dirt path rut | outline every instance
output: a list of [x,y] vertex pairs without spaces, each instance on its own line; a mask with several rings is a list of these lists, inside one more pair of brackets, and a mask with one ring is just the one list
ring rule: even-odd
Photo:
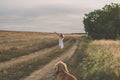
[[53,60],[48,64],[46,65],[42,68],[41,68],[38,70],[34,72],[29,76],[23,79],[20,80],[43,80],[41,79],[45,76],[43,75],[50,75],[48,74],[52,75],[53,74],[53,70],[54,66],[57,62],[62,60],[69,59],[74,53],[77,47],[77,45],[78,41],[75,43],[74,43],[72,47],[63,53],[64,54],[60,56]]
[[51,48],[47,48],[34,53],[32,53],[28,55],[23,56],[13,59],[12,60],[0,63],[0,70],[8,68],[12,66],[15,66],[16,65],[30,60],[40,56],[41,57],[45,56],[45,54],[46,54],[55,49],[56,49],[57,46],[55,46]]

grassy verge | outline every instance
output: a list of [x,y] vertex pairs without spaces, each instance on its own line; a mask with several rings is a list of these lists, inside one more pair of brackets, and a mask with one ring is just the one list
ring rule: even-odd
[[79,80],[81,80],[81,76],[79,76],[80,74],[79,70],[80,72],[79,68],[78,64],[79,66],[79,62],[80,64],[87,55],[86,51],[88,46],[88,43],[91,41],[85,38],[80,37],[78,40],[78,43],[77,48],[75,52],[75,53],[70,60],[66,61],[66,62],[68,66],[68,70],[69,68],[70,73],[74,74],[78,79]]
[[33,71],[38,69],[44,65],[48,63],[56,57],[60,55],[65,51],[70,48],[73,44],[73,42],[74,44],[76,40],[74,39],[73,39],[69,40],[69,41],[66,45],[64,49],[60,50],[62,49],[57,48],[49,53],[47,53],[49,54],[45,56],[40,58],[41,57],[36,58],[24,63],[20,64],[17,65],[7,69],[0,71],[0,80],[19,80],[24,77],[27,76],[33,72]]
[[69,67],[70,67],[71,72],[77,76],[78,80],[120,80],[120,41],[102,40],[98,40],[87,43],[85,40],[82,43],[80,40],[80,45],[78,45],[78,49],[77,49],[75,54],[73,58],[71,59],[73,59],[68,66]]
[[[86,72],[83,78],[87,79],[88,80],[94,79],[95,80],[120,80],[120,41],[103,40],[102,40],[98,40],[96,41],[92,41],[88,46],[87,52],[89,53],[87,58],[78,66],[81,67],[82,70]],[[87,69],[82,69],[85,68]]]

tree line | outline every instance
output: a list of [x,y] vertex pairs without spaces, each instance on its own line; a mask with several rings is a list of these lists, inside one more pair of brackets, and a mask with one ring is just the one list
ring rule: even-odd
[[86,33],[92,38],[95,39],[116,39],[120,38],[120,4],[118,3],[112,3],[109,5],[105,5],[102,9],[98,9],[91,12],[87,14],[86,13],[83,21]]

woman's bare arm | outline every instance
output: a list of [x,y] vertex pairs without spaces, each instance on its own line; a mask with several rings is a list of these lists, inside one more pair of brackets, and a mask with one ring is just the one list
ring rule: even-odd
[[59,37],[59,33],[55,32],[55,35],[56,33]]

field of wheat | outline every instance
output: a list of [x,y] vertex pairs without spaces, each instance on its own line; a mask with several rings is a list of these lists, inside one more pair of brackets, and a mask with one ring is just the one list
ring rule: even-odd
[[86,35],[70,34],[65,34],[64,45],[66,46],[62,49],[61,50],[58,46],[58,36],[52,33],[48,33],[28,32],[20,32],[4,31],[0,31],[0,80],[56,80],[56,78],[53,72],[54,67],[55,63],[61,60],[65,62],[66,62],[67,66],[68,66],[68,70],[78,78],[78,80],[120,80],[120,40],[91,40],[86,37]]
[[27,32],[17,32],[5,31],[1,31],[0,34],[0,80],[20,80],[28,76],[35,71],[35,70],[40,69],[45,65],[53,60],[57,57],[61,55],[62,55],[62,53],[68,50],[76,41],[76,39],[71,36],[66,34],[66,38],[64,40],[65,45],[64,49],[61,50],[58,46],[58,38],[55,34],[49,33],[45,33]]

